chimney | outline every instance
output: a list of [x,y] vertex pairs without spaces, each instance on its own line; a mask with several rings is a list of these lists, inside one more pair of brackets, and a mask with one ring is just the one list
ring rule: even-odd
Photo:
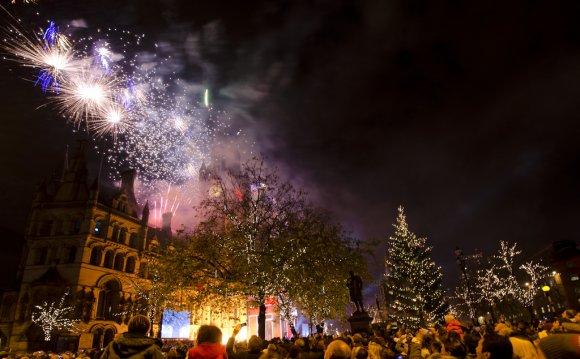
[[118,194],[123,193],[127,196],[127,204],[126,213],[131,215],[137,217],[139,209],[134,192],[134,183],[136,176],[136,170],[130,169],[121,173],[121,188]]
[[170,235],[172,234],[171,227],[171,223],[173,214],[172,212],[162,213],[162,226],[161,231],[166,234]]

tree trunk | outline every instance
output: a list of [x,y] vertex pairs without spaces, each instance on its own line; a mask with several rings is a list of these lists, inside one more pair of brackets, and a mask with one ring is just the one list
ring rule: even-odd
[[293,319],[292,319],[291,315],[288,315],[287,312],[284,312],[283,316],[284,318],[289,324],[292,335],[294,338],[298,338],[299,336],[299,335],[295,328]]
[[298,332],[297,332],[293,322],[292,320],[287,321],[289,322],[290,328],[293,338],[298,338],[299,336]]
[[259,307],[258,324],[258,335],[263,341],[265,338],[265,332],[266,312],[266,307],[265,303],[261,302]]

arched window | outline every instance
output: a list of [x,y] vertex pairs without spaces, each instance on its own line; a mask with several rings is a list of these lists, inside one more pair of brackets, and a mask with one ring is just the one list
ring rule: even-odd
[[127,229],[125,228],[121,228],[119,234],[119,243],[127,244],[126,243],[126,239]]
[[66,259],[66,263],[74,263],[76,260],[76,256],[77,248],[74,246],[72,246],[68,248],[67,258]]
[[2,310],[0,314],[0,320],[3,321],[11,321],[15,311],[16,300],[14,296],[10,295],[5,297],[3,302],[2,305]]
[[48,248],[44,247],[36,250],[36,255],[34,263],[36,265],[42,265],[46,264],[46,262],[48,254]]
[[130,232],[129,246],[133,248],[137,248],[137,233],[133,233],[135,232],[131,233]]
[[18,320],[23,321],[28,319],[29,315],[29,297],[28,293],[25,293],[21,298],[19,304],[19,311]]
[[121,271],[123,270],[124,264],[124,255],[122,254],[118,254],[115,256],[114,265],[114,269]]
[[135,266],[136,262],[134,257],[128,257],[126,261],[125,270],[128,273],[134,273],[135,271]]
[[111,239],[114,241],[118,242],[119,238],[119,232],[120,234],[119,227],[116,225],[114,225]]
[[90,263],[90,264],[95,265],[100,265],[102,260],[102,248],[100,247],[94,247],[91,252]]
[[99,220],[95,222],[95,225],[93,230],[93,234],[98,237],[103,237],[103,222]]
[[104,267],[108,268],[112,268],[113,266],[113,252],[111,251],[107,251],[105,254],[103,265]]
[[103,347],[102,343],[103,335],[103,328],[96,328],[92,331],[93,337],[93,343],[92,348],[101,348]]
[[113,320],[117,319],[116,316],[119,312],[120,294],[121,288],[119,282],[111,279],[104,283],[100,288],[98,304],[97,311],[97,317],[107,320]]

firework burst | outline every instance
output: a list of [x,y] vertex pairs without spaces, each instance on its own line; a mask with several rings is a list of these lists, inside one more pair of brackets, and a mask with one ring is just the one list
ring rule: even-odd
[[[170,57],[158,58],[154,53],[135,50],[145,35],[113,28],[97,29],[96,33],[87,28],[67,29],[66,36],[54,22],[48,22],[47,28],[32,34],[15,25],[5,28],[2,48],[8,55],[9,59],[38,72],[35,81],[49,95],[49,99],[60,113],[77,128],[85,129],[98,143],[98,151],[106,157],[116,180],[120,168],[135,168],[140,175],[141,199],[149,199],[156,222],[160,222],[162,213],[183,211],[199,199],[198,170],[202,163],[211,163],[211,151],[220,136],[231,133],[228,114],[213,108],[210,102],[209,91],[201,86],[192,87],[174,77],[174,72],[167,70],[172,67]],[[197,98],[201,102],[191,103],[191,98]]]
[[99,71],[95,71],[89,67],[68,75],[61,83],[58,95],[52,98],[58,105],[59,110],[68,118],[74,122],[77,127],[84,121],[91,127],[89,123],[92,119],[105,117],[113,106],[112,102],[114,91],[114,87],[116,83],[115,78],[109,77]]
[[110,136],[117,143],[118,136],[122,134],[128,134],[134,125],[134,120],[130,113],[119,103],[111,102],[105,105],[100,113],[89,121],[90,128],[95,134],[97,136]]
[[11,54],[11,59],[27,67],[38,69],[38,75],[35,85],[39,83],[44,92],[52,88],[56,92],[66,73],[76,71],[76,64],[74,60],[73,52],[69,42],[64,35],[50,35],[54,30],[43,32],[43,37],[36,35],[27,35],[14,26],[10,26],[6,32],[12,36],[6,36],[3,41],[3,46],[4,50]]

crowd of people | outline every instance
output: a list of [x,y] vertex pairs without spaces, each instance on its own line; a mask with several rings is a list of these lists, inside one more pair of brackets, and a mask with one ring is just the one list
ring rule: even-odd
[[101,351],[82,351],[75,353],[52,354],[44,352],[16,356],[9,353],[0,354],[7,359],[222,359],[449,359],[478,358],[487,359],[580,358],[580,313],[567,309],[561,316],[550,322],[543,321],[534,327],[525,322],[511,323],[502,320],[494,325],[476,325],[461,323],[451,315],[445,316],[445,324],[413,330],[391,324],[370,334],[366,333],[345,334],[334,336],[318,334],[305,338],[276,338],[266,341],[254,335],[246,341],[236,341],[236,337],[242,328],[241,324],[236,326],[226,345],[222,345],[222,332],[217,326],[204,325],[199,328],[195,341],[164,341],[148,336],[150,325],[149,319],[142,315],[136,315],[128,322],[128,331],[119,335]]

